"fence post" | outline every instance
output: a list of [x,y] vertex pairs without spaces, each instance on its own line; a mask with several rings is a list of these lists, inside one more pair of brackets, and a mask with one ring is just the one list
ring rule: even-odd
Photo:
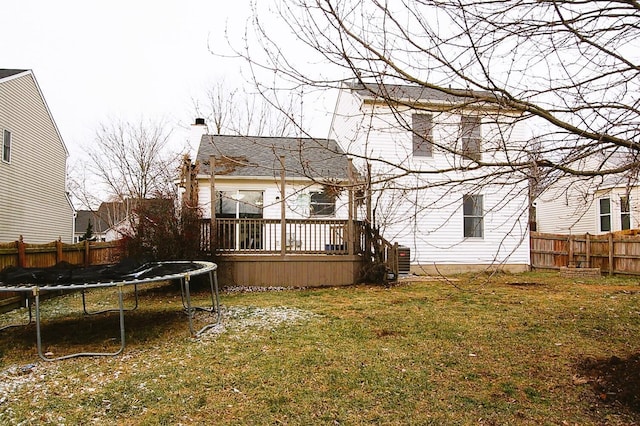
[[569,237],[568,244],[569,244],[568,251],[568,267],[575,267],[574,252],[574,239],[575,237],[572,233]]
[[16,243],[16,244],[18,251],[18,266],[22,268],[26,268],[26,255],[25,244],[23,240],[23,236],[21,235],[20,234],[19,239]]
[[61,237],[59,237],[59,238],[56,242],[56,264],[62,262],[62,254],[63,254]]
[[608,235],[608,239],[609,261],[609,272],[608,270],[609,275],[613,275],[614,269],[614,248],[613,233],[609,233]]
[[85,243],[84,263],[85,268],[86,267],[90,266],[90,243],[88,239],[85,239],[84,243]]
[[591,253],[591,243],[590,234],[586,232],[585,236],[586,242],[586,267],[589,268],[591,267],[590,259]]

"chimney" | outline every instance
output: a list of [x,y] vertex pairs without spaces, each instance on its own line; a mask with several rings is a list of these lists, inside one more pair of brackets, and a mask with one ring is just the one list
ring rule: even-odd
[[200,143],[203,136],[208,134],[208,128],[204,118],[196,118],[194,124],[191,124],[190,136],[189,141],[189,151],[191,158],[192,162],[195,163]]

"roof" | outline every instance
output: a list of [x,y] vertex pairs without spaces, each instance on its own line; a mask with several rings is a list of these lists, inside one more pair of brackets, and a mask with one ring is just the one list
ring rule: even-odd
[[3,79],[9,77],[28,71],[29,70],[19,69],[0,69],[0,79]]
[[99,217],[96,212],[88,210],[77,210],[77,214],[75,220],[75,233],[85,233],[87,229],[89,222],[91,222],[93,233],[100,233],[104,232],[109,228],[108,224]]
[[102,202],[97,211],[87,210],[78,210],[75,222],[76,233],[83,233],[86,231],[89,221],[91,221],[92,227],[94,233],[101,233],[105,232],[114,225],[124,220],[127,216],[127,209],[132,207],[129,206],[130,200],[127,200],[127,205],[122,202]]
[[495,97],[495,95],[487,91],[475,91],[468,89],[445,89],[441,90],[424,86],[416,85],[374,84],[352,84],[347,84],[347,87],[364,99],[389,99],[399,101],[411,102],[430,101],[451,102],[455,103],[464,102],[469,102],[475,100],[486,100],[487,97]]
[[326,139],[282,137],[235,136],[219,135],[204,135],[201,140],[197,155],[197,159],[201,166],[200,172],[210,174],[209,159],[212,155],[216,157],[216,175],[252,177],[279,177],[281,168],[279,158],[284,155],[286,173],[287,177],[304,177],[316,179],[322,178],[348,179],[348,159],[346,155],[334,140]]

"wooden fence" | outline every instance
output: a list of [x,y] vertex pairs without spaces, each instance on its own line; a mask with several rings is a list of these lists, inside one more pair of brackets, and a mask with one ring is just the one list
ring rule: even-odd
[[612,233],[600,235],[592,235],[588,234],[576,235],[547,234],[531,232],[530,248],[531,264],[532,268],[553,269],[558,269],[562,267],[574,266],[580,268],[599,268],[604,272],[611,274],[621,274],[640,275],[640,235],[632,235],[621,233]]
[[[62,262],[84,266],[116,263],[120,258],[122,251],[122,245],[119,241],[109,242],[92,242],[86,241],[75,244],[67,244],[59,241],[43,244],[30,244],[20,240],[15,242],[5,243],[0,243],[0,272],[8,267],[37,268],[50,267]],[[17,293],[1,293],[0,298],[0,306],[12,304],[16,301]]]

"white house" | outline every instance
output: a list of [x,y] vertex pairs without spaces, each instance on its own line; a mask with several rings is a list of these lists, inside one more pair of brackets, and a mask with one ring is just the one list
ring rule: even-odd
[[74,234],[74,210],[66,191],[66,163],[68,152],[34,75],[32,70],[0,69],[0,140],[2,144],[0,163],[0,181],[2,185],[2,195],[0,195],[0,242],[16,241],[21,235],[26,243],[46,243],[60,239],[64,242],[72,243]]
[[[536,214],[536,231],[544,233],[567,234],[602,234],[640,228],[640,192],[635,171],[627,174],[615,174],[603,176],[564,176],[555,181],[538,196],[534,202]],[[611,165],[619,165],[620,155],[600,153],[586,160],[586,170],[606,169]]]
[[457,272],[495,267],[511,270],[526,270],[529,262],[528,205],[528,183],[525,177],[504,167],[492,166],[492,175],[484,172],[489,168],[475,169],[476,161],[488,163],[506,162],[508,155],[518,155],[517,144],[527,143],[525,132],[515,114],[474,100],[473,92],[462,90],[445,93],[416,86],[394,85],[363,85],[349,84],[340,89],[329,134],[353,160],[360,173],[366,174],[369,167],[374,194],[373,218],[386,239],[409,247],[411,252],[411,271],[418,273]]
[[[204,218],[212,218],[212,198],[214,202],[213,212],[217,219],[281,219],[284,199],[284,211],[286,219],[313,219],[320,221],[348,218],[347,196],[339,188],[349,181],[349,161],[334,140],[308,138],[207,135],[204,123],[200,122],[202,134],[196,160],[199,168],[196,175],[199,207]],[[275,241],[273,249],[281,248],[279,236],[265,235],[269,228],[258,222],[246,223],[235,229],[224,248],[256,248],[265,249],[269,241]],[[304,240],[293,227],[288,227],[286,246],[305,245]],[[213,157],[215,170],[213,187],[211,180],[211,163]]]

